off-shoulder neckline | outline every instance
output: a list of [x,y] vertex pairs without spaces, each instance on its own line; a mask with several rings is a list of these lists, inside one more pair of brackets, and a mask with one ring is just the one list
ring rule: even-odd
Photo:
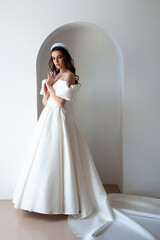
[[71,84],[70,87],[69,86],[68,82],[59,78],[55,83],[59,81],[64,82],[67,86],[68,88],[74,87],[77,87],[77,84]]

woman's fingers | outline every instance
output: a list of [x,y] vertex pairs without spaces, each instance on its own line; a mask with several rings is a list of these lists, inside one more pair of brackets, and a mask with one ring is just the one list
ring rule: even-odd
[[51,76],[54,77],[54,73],[52,71]]
[[48,74],[47,72],[48,78],[54,78],[55,76],[56,75],[52,72],[51,72]]

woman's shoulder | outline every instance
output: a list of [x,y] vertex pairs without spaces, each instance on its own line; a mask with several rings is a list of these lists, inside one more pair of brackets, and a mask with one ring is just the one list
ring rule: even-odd
[[64,78],[67,77],[65,78],[71,77],[75,77],[74,73],[69,70],[67,72],[63,73],[64,75],[63,74]]
[[70,71],[69,71],[65,73],[63,77],[63,80],[68,82],[70,84],[68,85],[75,84],[75,77],[74,73],[73,73]]

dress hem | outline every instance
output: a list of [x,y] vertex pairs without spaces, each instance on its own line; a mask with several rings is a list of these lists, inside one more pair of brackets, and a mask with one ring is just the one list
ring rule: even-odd
[[[23,207],[19,207],[15,205],[14,206],[14,208],[17,209],[25,210],[25,211],[38,213],[45,214],[55,215],[58,214],[56,215],[60,214],[71,215],[79,214],[82,212],[71,212],[73,213],[69,212],[60,212],[62,211],[58,212],[49,212],[45,211],[45,212],[40,210],[32,209],[33,210]],[[12,200],[13,204],[15,204],[14,202],[13,202]]]

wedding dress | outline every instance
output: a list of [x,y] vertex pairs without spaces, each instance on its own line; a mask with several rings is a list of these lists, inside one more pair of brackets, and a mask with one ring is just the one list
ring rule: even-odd
[[[97,239],[104,240],[110,239],[117,240],[133,239],[131,237],[126,238],[127,234],[126,230],[134,236],[134,240],[148,239],[149,240],[158,239],[158,230],[150,231],[140,223],[136,223],[135,219],[130,218],[129,214],[133,216],[138,213],[156,219],[158,225],[160,222],[160,208],[159,199],[143,198],[145,207],[143,207],[143,202],[141,197],[132,198],[130,195],[120,194],[111,194],[107,195],[95,166],[90,150],[84,137],[76,123],[72,114],[77,93],[79,88],[77,84],[69,87],[67,82],[59,78],[53,85],[57,96],[61,97],[68,101],[61,108],[53,98],[49,96],[47,104],[42,111],[36,126],[27,154],[25,158],[25,162],[13,195],[13,199],[14,207],[26,210],[32,212],[36,212],[46,214],[68,214],[68,223],[72,231],[78,236],[85,240]],[[44,78],[40,94],[44,95]],[[148,205],[145,205],[147,201]]]

